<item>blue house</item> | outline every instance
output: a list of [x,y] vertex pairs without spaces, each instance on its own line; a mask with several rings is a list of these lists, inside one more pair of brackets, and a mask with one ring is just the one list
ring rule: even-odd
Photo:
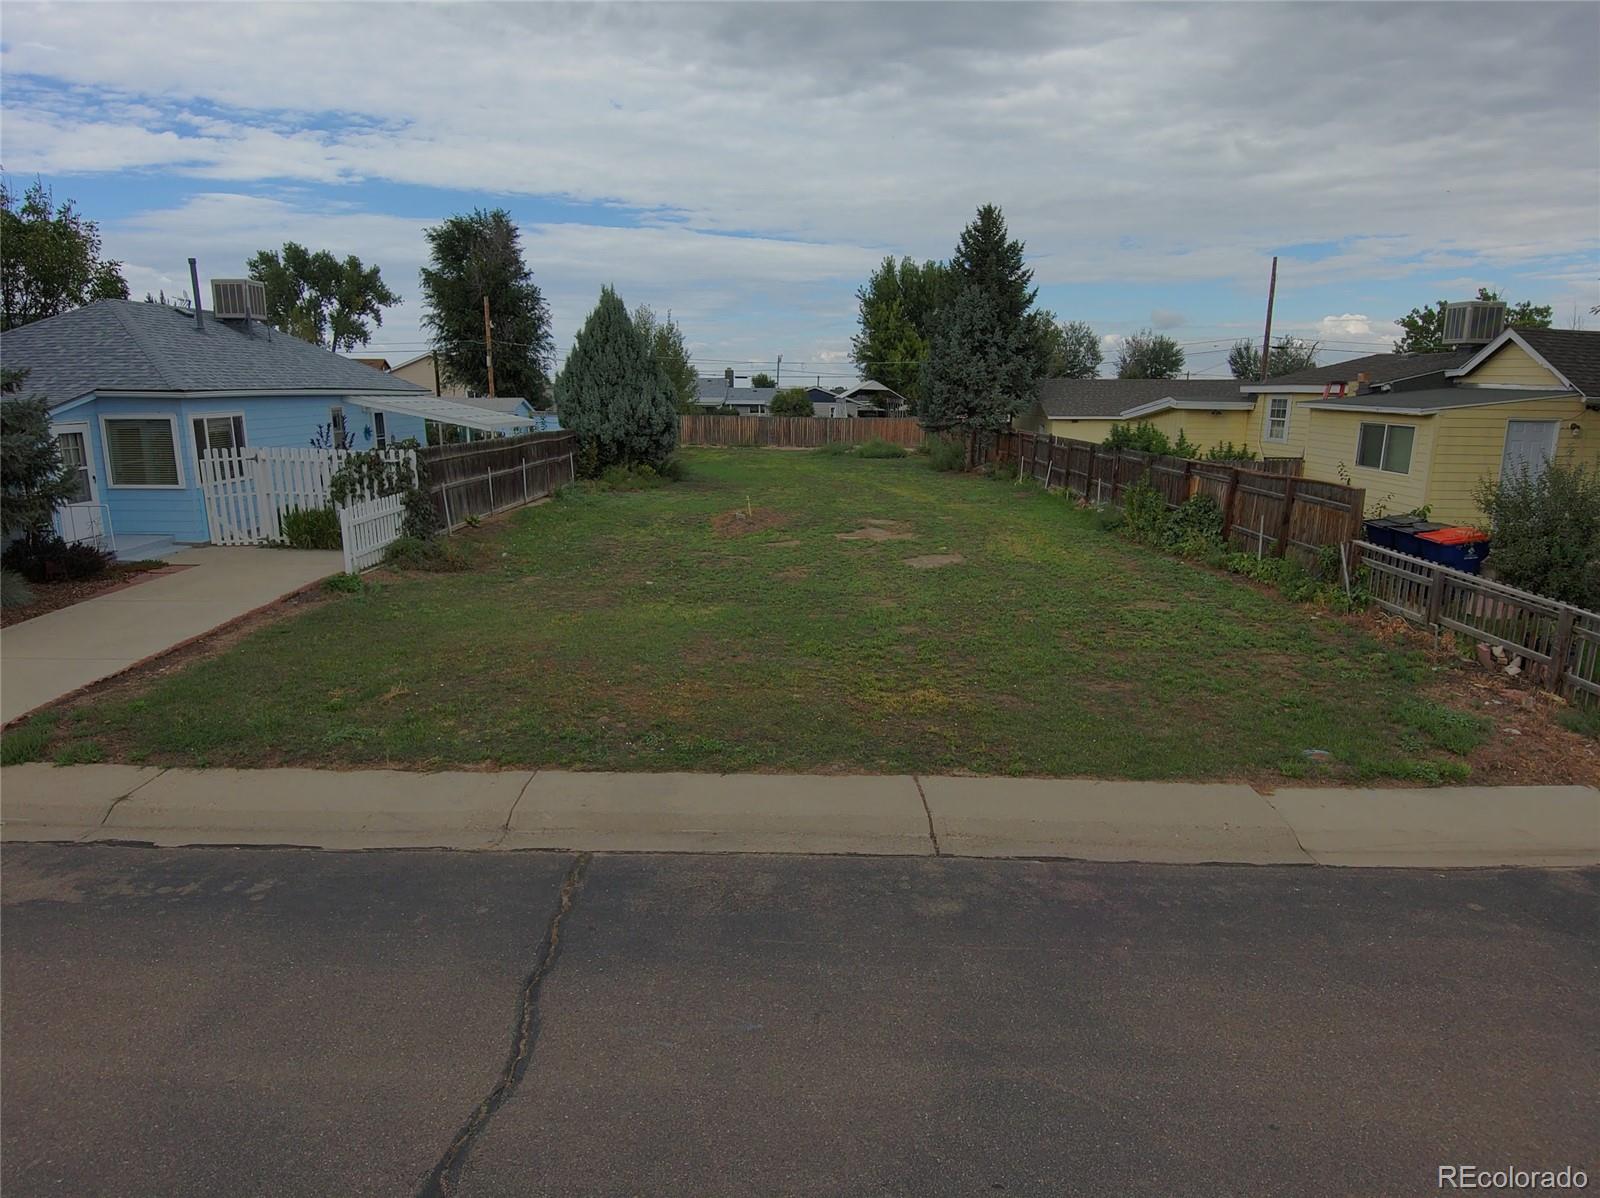
[[440,398],[423,388],[270,327],[258,319],[124,300],[104,300],[0,335],[0,360],[7,369],[28,372],[18,395],[45,395],[65,462],[79,473],[78,500],[58,513],[61,531],[67,538],[106,541],[122,556],[152,556],[177,543],[205,543],[211,536],[197,468],[203,450],[324,445],[355,450],[381,447],[410,438],[427,444],[430,431],[456,439],[526,432],[537,423],[521,414]]

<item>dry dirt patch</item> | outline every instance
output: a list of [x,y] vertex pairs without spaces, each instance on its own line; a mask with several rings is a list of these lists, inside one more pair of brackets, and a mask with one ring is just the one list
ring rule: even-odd
[[712,517],[710,523],[715,534],[723,537],[740,536],[781,527],[788,523],[788,517],[782,513],[769,508],[738,508]]
[[924,555],[903,559],[904,563],[918,569],[932,569],[962,563],[965,559],[960,553]]
[[881,542],[913,539],[914,535],[906,521],[882,519],[864,519],[861,527],[851,532],[835,534],[837,539],[845,541],[860,541]]

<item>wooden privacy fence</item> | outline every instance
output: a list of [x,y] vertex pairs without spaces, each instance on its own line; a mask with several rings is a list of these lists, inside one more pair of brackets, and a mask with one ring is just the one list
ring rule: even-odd
[[[200,455],[198,470],[212,544],[224,545],[249,545],[282,540],[281,514],[292,508],[308,510],[330,506],[330,479],[348,457],[351,451],[292,447],[248,447],[237,449],[208,449]],[[408,460],[411,450],[394,449],[379,451],[390,461]]]
[[679,441],[684,446],[702,446],[811,448],[833,443],[858,443],[879,439],[907,448],[919,447],[927,435],[916,418],[844,418],[685,414],[680,416]]
[[1302,461],[1296,458],[1227,462],[1187,459],[1127,449],[1108,449],[1097,443],[1024,432],[1003,433],[997,442],[996,460],[1049,486],[1060,486],[1092,503],[1117,505],[1127,490],[1147,478],[1169,507],[1176,507],[1197,494],[1211,495],[1221,511],[1226,541],[1280,557],[1291,547],[1312,553],[1324,546],[1345,544],[1361,535],[1365,490],[1301,477]]
[[526,504],[549,494],[575,479],[576,437],[571,432],[557,431],[432,447],[416,450],[422,484],[433,499],[437,514],[448,532],[463,526],[469,517],[480,517]]
[[1368,568],[1368,588],[1375,604],[1419,624],[1449,630],[1523,658],[1546,688],[1573,699],[1592,702],[1600,697],[1600,614],[1358,540],[1353,544],[1352,571],[1358,563]]
[[338,508],[345,572],[356,573],[380,564],[389,545],[400,536],[404,515],[404,495],[396,494],[353,502]]

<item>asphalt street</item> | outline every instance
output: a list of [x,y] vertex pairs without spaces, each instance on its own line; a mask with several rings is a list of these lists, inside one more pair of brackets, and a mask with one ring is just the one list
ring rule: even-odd
[[1600,871],[1158,866],[925,858],[178,849],[7,844],[0,859],[0,1187],[9,1198],[37,1195],[513,1195],[1432,1194],[1439,1164],[1582,1168],[1600,1185]]

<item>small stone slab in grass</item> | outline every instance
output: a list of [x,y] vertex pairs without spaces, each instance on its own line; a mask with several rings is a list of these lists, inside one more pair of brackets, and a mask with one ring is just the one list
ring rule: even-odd
[[960,554],[940,554],[924,555],[903,559],[904,563],[918,569],[932,569],[962,563],[965,558]]

